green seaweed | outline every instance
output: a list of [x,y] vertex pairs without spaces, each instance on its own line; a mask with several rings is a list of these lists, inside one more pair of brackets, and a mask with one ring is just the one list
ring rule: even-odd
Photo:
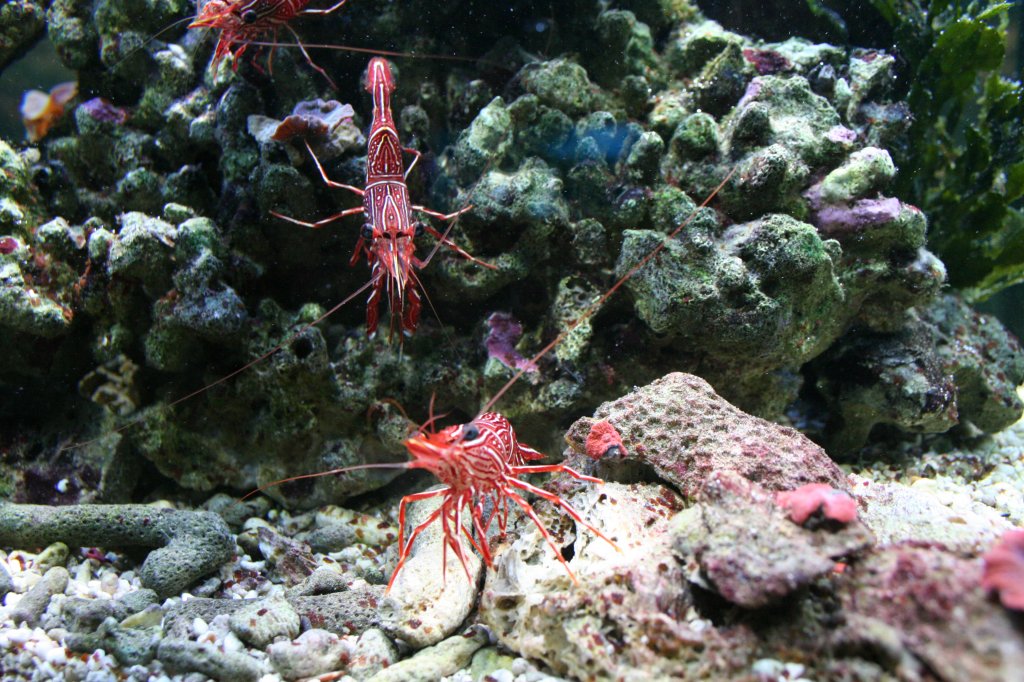
[[1024,85],[998,73],[1007,47],[1007,12],[1013,3],[988,0],[871,0],[873,5],[894,28],[897,44],[910,66],[908,102],[916,117],[910,128],[908,143],[896,160],[907,172],[900,173],[898,192],[927,212],[932,224],[928,243],[947,265],[950,283],[974,300],[982,300],[1004,288],[1024,280],[1024,215],[1020,201],[1024,195]]

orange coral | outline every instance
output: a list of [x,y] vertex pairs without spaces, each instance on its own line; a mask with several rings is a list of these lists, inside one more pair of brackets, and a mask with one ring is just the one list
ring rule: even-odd
[[64,114],[66,105],[77,95],[77,82],[65,82],[55,86],[47,93],[40,90],[29,90],[24,95],[20,109],[28,140],[32,142],[37,142],[46,136],[50,130],[60,119]]

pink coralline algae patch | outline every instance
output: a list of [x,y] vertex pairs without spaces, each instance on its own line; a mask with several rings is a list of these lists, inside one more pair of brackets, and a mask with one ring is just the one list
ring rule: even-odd
[[627,451],[618,432],[610,422],[602,420],[597,422],[592,425],[585,443],[586,454],[591,458],[597,460],[610,455],[625,456]]
[[776,504],[789,512],[789,517],[793,522],[802,525],[816,512],[820,509],[825,518],[845,524],[857,519],[857,503],[850,495],[843,491],[835,489],[826,484],[811,483],[790,491],[779,492],[776,496]]
[[487,319],[489,332],[485,343],[489,357],[493,357],[512,369],[533,372],[539,371],[536,364],[525,358],[515,349],[515,345],[522,336],[522,325],[508,313],[500,312],[494,312]]
[[1006,532],[995,546],[984,555],[984,568],[981,581],[982,588],[996,591],[1003,606],[1009,609],[1024,611],[1024,529],[1014,529]]

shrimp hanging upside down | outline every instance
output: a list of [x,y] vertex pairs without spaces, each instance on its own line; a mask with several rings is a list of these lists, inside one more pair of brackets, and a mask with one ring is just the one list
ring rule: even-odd
[[[234,68],[237,69],[240,59],[252,42],[260,39],[270,32],[272,42],[276,42],[277,32],[282,27],[291,33],[308,64],[325,78],[336,91],[338,87],[322,68],[313,61],[294,29],[288,23],[297,16],[328,15],[342,8],[348,0],[342,0],[324,9],[306,8],[311,0],[209,0],[202,8],[195,19],[189,24],[188,28],[214,28],[220,31],[212,62],[213,68],[230,53],[234,59]],[[267,60],[267,71],[272,74],[273,46]],[[263,70],[253,62],[259,71]]]
[[[367,302],[366,331],[370,336],[378,330],[380,298],[386,293],[390,310],[389,339],[397,333],[412,335],[417,328],[422,304],[416,270],[425,268],[433,254],[422,260],[415,255],[415,238],[425,231],[444,246],[477,265],[493,270],[497,267],[475,258],[426,222],[416,218],[416,212],[448,222],[469,210],[471,205],[446,215],[411,202],[406,179],[420,157],[420,152],[401,146],[391,108],[391,97],[396,87],[389,63],[384,58],[374,57],[368,65],[366,87],[373,100],[372,121],[367,143],[365,185],[363,189],[331,180],[307,143],[307,148],[323,180],[329,187],[345,189],[362,197],[363,205],[342,211],[315,222],[302,221],[271,211],[272,215],[297,225],[318,229],[347,216],[363,215],[365,219],[349,266],[354,266],[363,255],[371,267],[371,292]],[[403,151],[413,155],[413,160],[406,169],[402,156]]]

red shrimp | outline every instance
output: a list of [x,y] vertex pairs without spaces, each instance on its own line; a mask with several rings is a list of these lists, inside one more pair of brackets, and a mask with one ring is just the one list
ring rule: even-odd
[[[220,31],[212,62],[214,67],[230,53],[235,59],[233,68],[237,70],[241,57],[253,42],[270,32],[272,43],[276,44],[277,32],[282,27],[292,34],[307,63],[327,80],[334,89],[338,89],[334,82],[321,67],[314,62],[297,34],[288,22],[299,16],[328,15],[340,10],[348,0],[341,0],[327,8],[319,9],[306,7],[311,0],[209,0],[187,28],[214,28]],[[272,45],[267,62],[267,71],[272,74],[272,60],[276,45]],[[263,70],[254,62],[257,69]]]
[[[601,479],[582,474],[564,465],[527,465],[526,461],[542,459],[544,455],[518,440],[509,421],[499,413],[485,412],[466,424],[449,426],[435,433],[419,433],[406,440],[404,444],[413,458],[407,467],[428,470],[447,487],[408,495],[401,500],[399,510],[399,560],[388,586],[389,591],[409,557],[415,540],[430,524],[440,520],[445,540],[445,551],[450,548],[470,577],[460,536],[465,535],[489,568],[493,568],[493,559],[487,536],[492,521],[497,518],[501,533],[506,530],[509,499],[519,505],[536,526],[574,583],[579,583],[533,507],[521,493],[531,493],[560,507],[576,522],[617,548],[614,543],[588,522],[568,503],[557,495],[519,479],[521,475],[562,472],[584,482],[603,483]],[[403,543],[407,504],[435,497],[442,497],[441,505],[409,533],[408,539]],[[462,521],[462,513],[468,506],[476,539]],[[491,506],[485,517],[485,506]]]
[[[472,208],[468,206],[449,214],[444,214],[410,202],[406,178],[420,157],[418,151],[401,146],[391,111],[390,100],[396,86],[388,62],[376,56],[371,60],[368,68],[366,89],[373,97],[373,118],[368,138],[365,183],[363,189],[331,180],[311,149],[306,145],[324,181],[329,187],[349,190],[364,198],[361,206],[344,210],[316,222],[306,222],[275,213],[277,217],[305,227],[320,228],[344,217],[363,214],[366,218],[349,265],[355,265],[364,254],[371,268],[372,290],[367,302],[367,333],[372,335],[378,327],[380,298],[386,288],[390,314],[390,336],[400,329],[403,334],[410,335],[417,329],[421,308],[418,278],[412,268],[422,269],[427,266],[432,255],[423,261],[415,256],[414,238],[424,231],[466,259],[491,270],[496,267],[472,256],[427,223],[414,217],[414,211],[448,222]],[[403,150],[415,156],[406,170],[402,158]]]

